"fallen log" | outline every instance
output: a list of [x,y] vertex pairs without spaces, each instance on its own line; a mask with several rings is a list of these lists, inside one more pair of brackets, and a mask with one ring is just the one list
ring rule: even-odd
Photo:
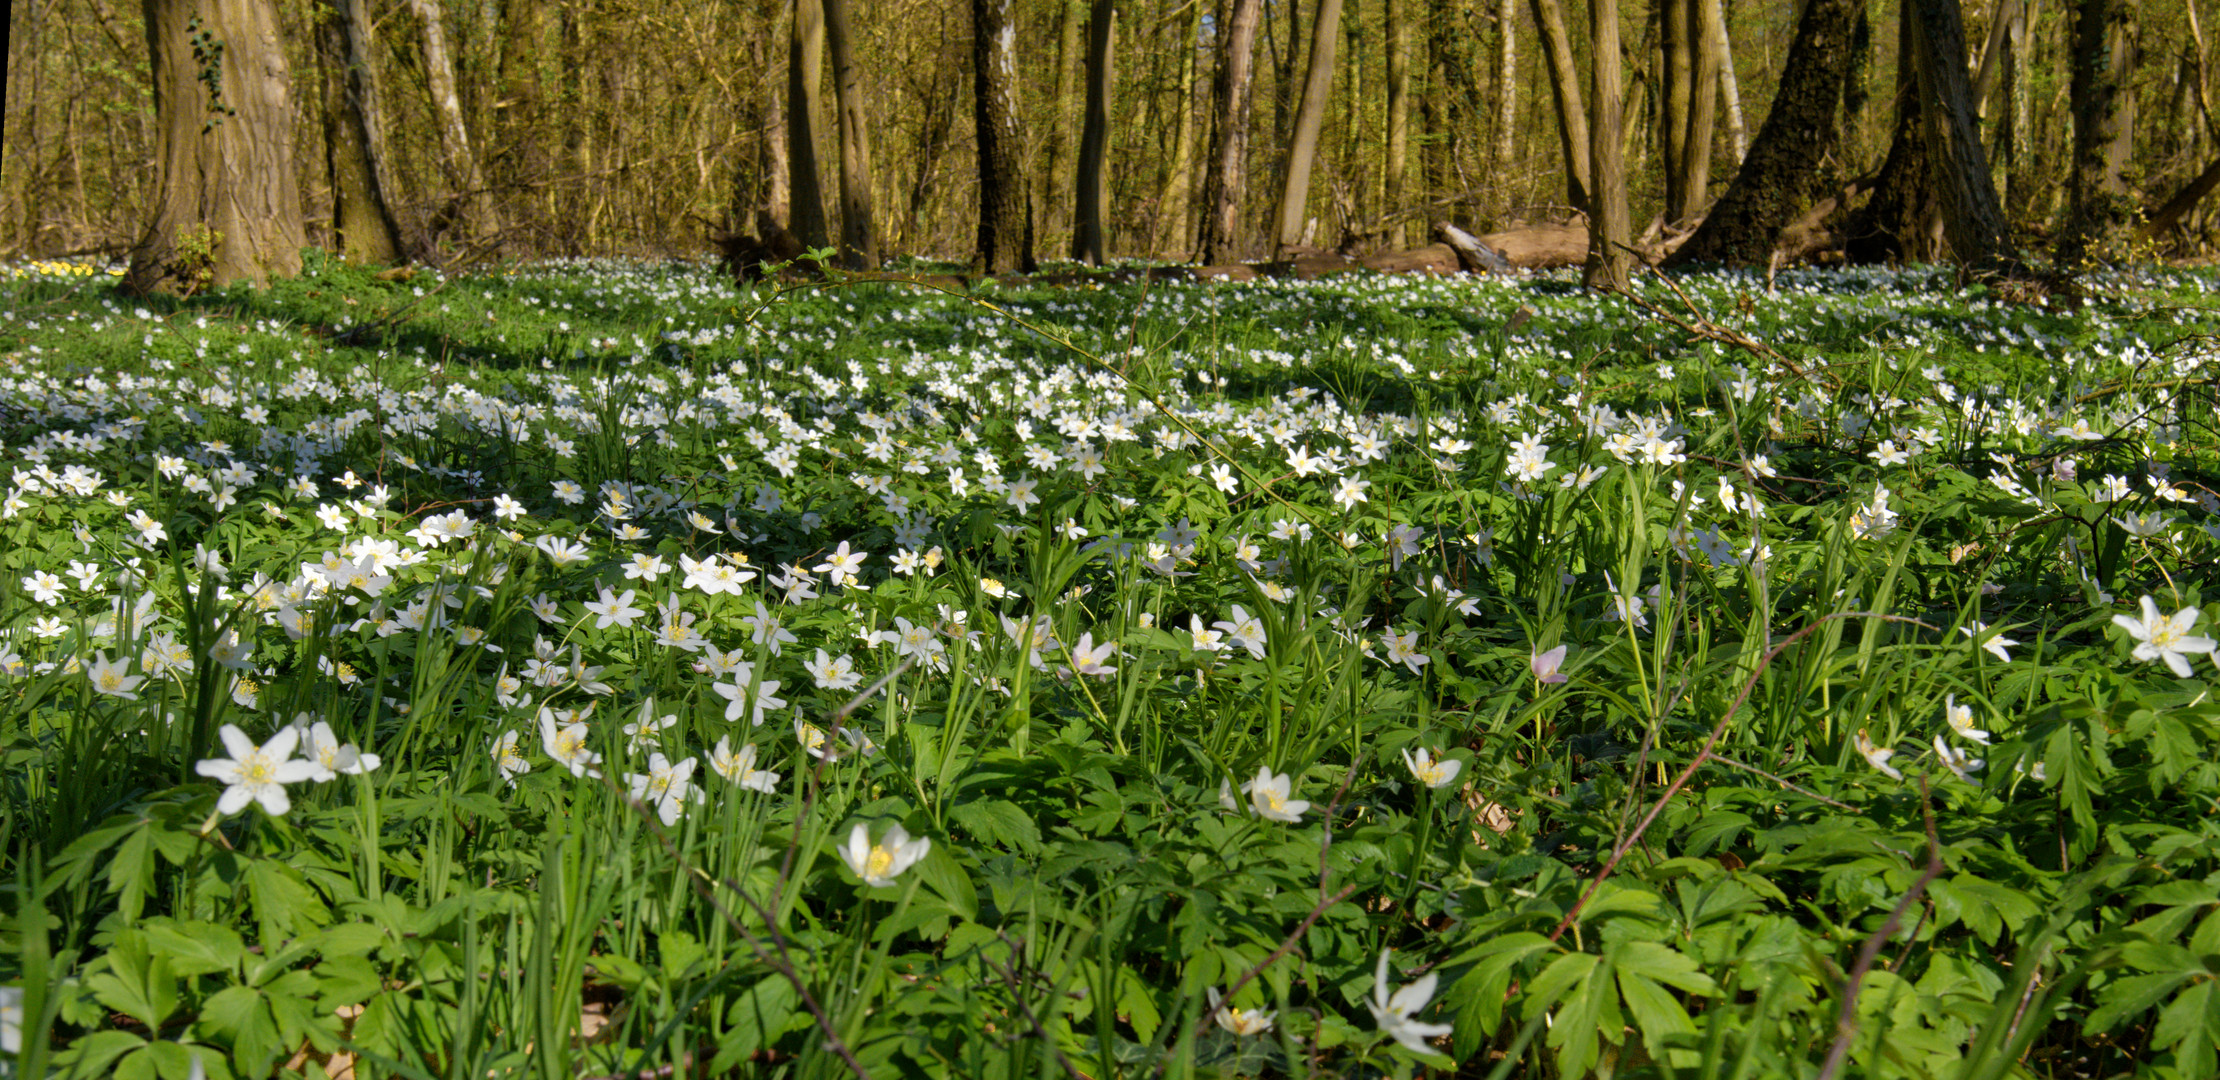
[[1584,227],[1571,225],[1539,225],[1520,227],[1482,235],[1477,240],[1500,253],[1514,269],[1547,269],[1584,265],[1587,256],[1588,234]]
[[1513,270],[1514,266],[1504,252],[1490,246],[1481,239],[1446,221],[1434,223],[1432,230],[1433,236],[1451,249],[1464,270],[1474,273],[1506,273]]
[[1464,268],[1456,251],[1447,243],[1439,243],[1408,251],[1380,252],[1360,260],[1357,265],[1373,272],[1410,274],[1417,273],[1445,276],[1457,273]]
[[1252,269],[1263,276],[1275,278],[1292,278],[1296,280],[1311,280],[1356,269],[1358,265],[1337,254],[1300,254],[1294,257],[1250,265]]

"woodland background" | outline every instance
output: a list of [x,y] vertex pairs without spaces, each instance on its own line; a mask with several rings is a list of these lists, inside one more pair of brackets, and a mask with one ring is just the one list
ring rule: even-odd
[[[336,248],[350,64],[378,88],[366,119],[382,147],[395,250],[368,253],[378,261],[704,253],[712,237],[794,224],[788,95],[812,77],[819,100],[812,123],[828,233],[838,239],[847,205],[837,179],[843,144],[835,61],[791,79],[792,0],[654,3],[602,0],[205,0],[211,24],[236,7],[270,11],[292,120],[290,163],[308,243]],[[1480,230],[1576,217],[1538,14],[1560,12],[1575,80],[1585,82],[1598,37],[1591,9],[1614,8],[1623,74],[1624,183],[1635,237],[1668,238],[1726,189],[1772,105],[1803,6],[1789,0],[1639,0],[1561,5],[1551,0],[1261,0],[1250,83],[1253,94],[1230,256],[1258,257],[1289,235],[1305,246],[1361,251],[1417,245],[1435,219]],[[1243,0],[1008,0],[892,0],[838,5],[849,47],[877,252],[967,259],[980,241],[974,9],[1001,9],[1011,21],[1014,158],[1037,255],[1072,252],[1090,26],[1113,8],[1103,172],[1103,249],[1109,256],[1196,258],[1229,13]],[[162,178],[149,23],[188,9],[170,0],[11,0],[0,199],[0,258],[124,253],[147,232]],[[2072,169],[2074,1],[1956,0],[1992,179],[2014,238],[2038,246],[2060,231]],[[2218,157],[2207,36],[2216,0],[2080,0],[2113,11],[2118,87],[2133,149],[2123,175],[2134,204],[2154,209],[2192,186]],[[1897,0],[1810,0],[1849,8],[1851,58],[1836,105],[1841,135],[1797,197],[1808,204],[1882,168],[1897,115],[1900,38]],[[1274,227],[1322,9],[1339,8],[1313,177],[1293,234]],[[1688,52],[1660,44],[1691,38],[1720,58],[1709,132],[1690,172],[1683,152]],[[2215,219],[2200,203],[2149,240],[2173,255],[2204,251]],[[236,26],[199,65],[221,77],[252,45]],[[1715,10],[1721,35],[1676,29]]]

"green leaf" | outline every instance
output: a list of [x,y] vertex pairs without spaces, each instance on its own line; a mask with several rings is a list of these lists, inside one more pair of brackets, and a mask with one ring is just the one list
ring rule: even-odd
[[295,869],[275,860],[258,858],[250,861],[246,868],[245,881],[260,928],[260,939],[266,943],[273,943],[319,929],[331,921],[330,912]]
[[174,973],[184,976],[236,971],[247,953],[239,934],[227,927],[205,922],[177,923],[166,920],[149,924],[144,931],[151,949],[169,958]]
[[710,1069],[713,1074],[721,1074],[748,1060],[760,1050],[769,1047],[784,1030],[797,1009],[799,997],[791,982],[782,975],[772,974],[761,979],[735,1000],[726,1017],[727,1029]]
[[2185,1076],[2220,1076],[2220,994],[2213,980],[2205,979],[2181,993],[2162,1010],[2151,1037],[2152,1046],[2174,1048],[2177,1068]]
[[[1559,1075],[1569,1077],[1584,1077],[1599,1059],[1601,1041],[1619,1042],[1625,1025],[1619,1008],[1618,993],[1608,957],[1597,957],[1589,967],[1592,973],[1584,976],[1563,1000],[1546,1041],[1558,1050]],[[1569,955],[1555,963],[1544,977],[1569,960]]]
[[268,1075],[280,1051],[287,1048],[281,1039],[278,1024],[263,994],[247,987],[233,986],[217,992],[204,1003],[196,1027],[203,1032],[217,1036],[229,1043],[231,1060],[240,1072],[255,1076]]
[[158,1031],[178,1004],[178,992],[169,957],[158,953],[150,954],[145,934],[128,930],[119,936],[107,957],[108,970],[89,975],[85,983],[99,1003],[135,1019],[150,1031]]
[[1161,1025],[1161,1016],[1148,984],[1132,970],[1121,966],[1117,974],[1117,1008],[1126,1014],[1142,1044],[1153,1044],[1157,1031]]
[[987,799],[957,804],[950,808],[950,818],[982,841],[999,846],[1013,846],[1025,854],[1033,854],[1039,851],[1042,842],[1039,830],[1033,819],[1014,803],[1000,799]]
[[1545,936],[1533,932],[1520,932],[1493,938],[1478,948],[1460,956],[1455,962],[1477,961],[1452,987],[1450,998],[1461,1002],[1454,1021],[1456,1057],[1467,1058],[1485,1041],[1492,1038],[1500,1025],[1502,1011],[1511,980],[1526,960],[1553,947]]

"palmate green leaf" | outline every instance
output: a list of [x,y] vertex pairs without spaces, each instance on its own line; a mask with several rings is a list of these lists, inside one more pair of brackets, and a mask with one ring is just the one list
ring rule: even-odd
[[1040,832],[1033,819],[1014,803],[1001,799],[985,799],[957,804],[949,809],[950,818],[984,842],[998,846],[1009,846],[1029,855],[1038,852],[1041,846]]
[[[1619,1042],[1624,1026],[1610,957],[1581,953],[1564,956],[1547,968],[1536,983],[1557,983],[1550,977],[1563,969],[1562,978],[1571,985],[1560,1000],[1557,1014],[1545,1043],[1556,1049],[1560,1075],[1584,1077],[1599,1058],[1601,1041]],[[1586,959],[1586,964],[1575,963],[1576,958]]]
[[2162,1009],[2150,1039],[2154,1047],[2173,1049],[2176,1058],[2175,1065],[2185,1076],[2220,1076],[2220,990],[2212,979],[2206,978],[2195,983]]
[[179,923],[168,920],[151,921],[144,931],[149,948],[167,957],[174,972],[182,976],[237,971],[246,954],[245,945],[237,932],[228,927],[206,922]]
[[1456,1057],[1468,1057],[1482,1042],[1493,1037],[1499,1025],[1508,990],[1515,973],[1531,958],[1554,947],[1543,934],[1532,932],[1519,932],[1490,938],[1480,946],[1452,958],[1451,964],[1474,963],[1473,967],[1452,985],[1448,1000],[1460,1002],[1454,1023]]
[[770,974],[761,978],[736,998],[726,1013],[726,1030],[710,1069],[712,1073],[721,1074],[747,1060],[760,1050],[769,1047],[786,1029],[798,1012],[799,996],[791,982],[782,975]]
[[179,1004],[177,981],[168,956],[151,950],[145,935],[133,930],[119,935],[106,957],[107,969],[87,976],[86,985],[102,1005],[131,1017],[149,1030],[158,1030]]
[[2090,1034],[2111,1031],[2130,1018],[2139,1016],[2170,996],[2180,984],[2194,977],[2195,973],[2186,970],[2127,977],[2106,985],[2099,994],[2099,1006],[2090,1013],[2081,1027]]
[[239,1069],[249,1075],[268,1075],[281,1050],[291,1049],[282,1037],[279,1024],[265,995],[248,987],[234,986],[217,992],[203,1003],[196,1028],[202,1034],[228,1045],[230,1058]]

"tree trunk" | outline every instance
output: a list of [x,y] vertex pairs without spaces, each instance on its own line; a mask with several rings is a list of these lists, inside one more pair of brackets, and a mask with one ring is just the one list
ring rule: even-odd
[[1944,218],[1946,234],[1958,263],[1979,271],[2002,270],[2016,264],[1979,135],[1966,65],[1960,0],[1906,0],[1915,20],[1913,60],[1919,93],[1923,100],[1924,139]]
[[1838,105],[1845,71],[1851,61],[1850,28],[1853,7],[1864,0],[1808,0],[1789,49],[1782,79],[1768,116],[1735,179],[1695,233],[1666,261],[1669,268],[1705,262],[1746,266],[1767,265],[1780,232],[1809,202],[1812,177],[1839,142]]
[[1087,36],[1085,116],[1079,150],[1074,202],[1076,212],[1071,257],[1099,266],[1106,259],[1106,237],[1103,223],[1104,171],[1109,124],[1108,107],[1114,74],[1112,69],[1116,6],[1115,0],[1092,0]]
[[2146,222],[2138,231],[2137,240],[2145,243],[2154,242],[2172,228],[2220,184],[2220,159],[2215,159],[2198,176],[2158,208],[2150,213]]
[[500,233],[500,225],[472,147],[457,88],[454,57],[448,45],[444,11],[439,0],[407,0],[422,27],[425,72],[434,113],[443,177],[450,191],[449,200],[434,220],[446,228],[434,228],[434,232],[448,232],[470,242],[491,241]]
[[1694,47],[1688,0],[1653,0],[1653,25],[1658,34],[1657,119],[1655,137],[1660,154],[1665,193],[1663,221],[1675,224],[1695,214],[1686,185],[1688,171],[1687,158],[1692,154],[1687,144],[1693,112]]
[[1386,233],[1389,247],[1400,249],[1406,244],[1407,232],[1400,216],[1403,208],[1408,170],[1409,142],[1409,45],[1405,11],[1406,0],[1385,0],[1386,102],[1385,160],[1383,169],[1384,211],[1395,220]]
[[1748,140],[1731,45],[1724,17],[1723,0],[1701,0],[1706,35],[1710,40],[1710,48],[1716,57],[1720,105],[1726,115],[1727,135],[1734,161],[1738,167],[1748,154]]
[[1567,204],[1584,213],[1589,212],[1589,193],[1592,189],[1588,121],[1568,33],[1558,0],[1530,0],[1548,69],[1566,174]]
[[975,113],[978,172],[978,232],[975,262],[986,273],[1032,272],[1035,266],[1031,245],[1027,188],[1022,171],[1022,139],[1016,106],[1015,23],[1011,16],[1011,0],[972,0]]
[[1036,179],[1033,202],[1038,212],[1041,238],[1059,237],[1068,228],[1076,227],[1069,219],[1077,204],[1066,204],[1060,186],[1072,172],[1074,139],[1072,135],[1074,104],[1082,94],[1082,61],[1088,55],[1085,34],[1088,0],[1062,0],[1059,28],[1055,76],[1042,155],[1046,166],[1033,171]]
[[1307,206],[1309,182],[1331,86],[1343,0],[1321,0],[1314,16],[1310,60],[1287,159],[1277,217],[1275,251],[1278,256],[1301,242]]
[[1203,5],[1197,0],[1187,5],[1188,19],[1180,33],[1179,77],[1173,89],[1178,111],[1173,139],[1171,161],[1163,177],[1157,226],[1149,246],[1157,253],[1185,257],[1190,251],[1171,252],[1166,248],[1196,234],[1190,223],[1194,189],[1195,104],[1193,100]]
[[1491,159],[1494,173],[1499,176],[1509,176],[1513,165],[1517,104],[1516,62],[1517,58],[1515,23],[1517,12],[1515,0],[1498,0],[1496,19],[1499,35],[1499,49],[1496,87],[1498,108],[1496,138]]
[[1681,173],[1678,186],[1682,201],[1677,214],[1668,212],[1668,219],[1678,224],[1702,215],[1707,204],[1719,79],[1722,61],[1717,41],[1709,34],[1704,15],[1706,7],[1719,0],[1669,0],[1684,7],[1690,63],[1685,132],[1682,142]]
[[2057,255],[2060,264],[2071,268],[2086,261],[2113,261],[2123,256],[2128,229],[2139,208],[2130,196],[2126,176],[2131,149],[2132,101],[2127,83],[2132,62],[2133,14],[2126,0],[2079,0],[2074,10],[2071,86],[2074,140],[2067,227],[2061,235]]
[[1621,53],[1617,0],[1589,0],[1593,48],[1589,135],[1590,175],[1593,183],[1589,200],[1590,240],[1583,281],[1589,289],[1624,291],[1630,286],[1631,258],[1627,247],[1632,241],[1624,168]]
[[324,119],[327,169],[333,193],[332,246],[342,257],[374,266],[400,262],[403,248],[399,226],[386,195],[387,157],[382,132],[378,73],[369,61],[364,34],[368,23],[363,0],[341,0],[325,11],[316,28],[318,55],[326,74]]
[[1220,55],[1213,95],[1215,122],[1202,194],[1202,220],[1198,247],[1202,263],[1213,266],[1232,260],[1240,245],[1240,216],[1246,163],[1252,86],[1251,68],[1261,9],[1260,0],[1231,0],[1231,9],[1221,35]]
[[792,10],[787,71],[786,118],[789,176],[790,232],[808,250],[822,249],[831,243],[824,207],[816,119],[821,111],[821,84],[824,31],[822,0],[795,0]]
[[1932,168],[1924,135],[1926,110],[1913,63],[1916,27],[1910,2],[1900,8],[1898,27],[1898,65],[1895,89],[1896,116],[1888,153],[1871,197],[1846,228],[1845,253],[1848,262],[1860,263],[1939,261],[1944,255],[1941,202],[1930,176]]
[[859,270],[876,269],[881,262],[872,193],[872,167],[864,98],[852,47],[847,0],[821,0],[827,42],[833,65],[840,143],[841,259],[846,268]]
[[[133,250],[123,287],[132,292],[189,292],[242,280],[264,285],[273,276],[297,276],[304,242],[301,201],[295,177],[295,144],[289,73],[274,6],[269,0],[143,0],[157,123],[156,166],[159,175],[148,225]],[[204,83],[204,67],[218,78]]]

